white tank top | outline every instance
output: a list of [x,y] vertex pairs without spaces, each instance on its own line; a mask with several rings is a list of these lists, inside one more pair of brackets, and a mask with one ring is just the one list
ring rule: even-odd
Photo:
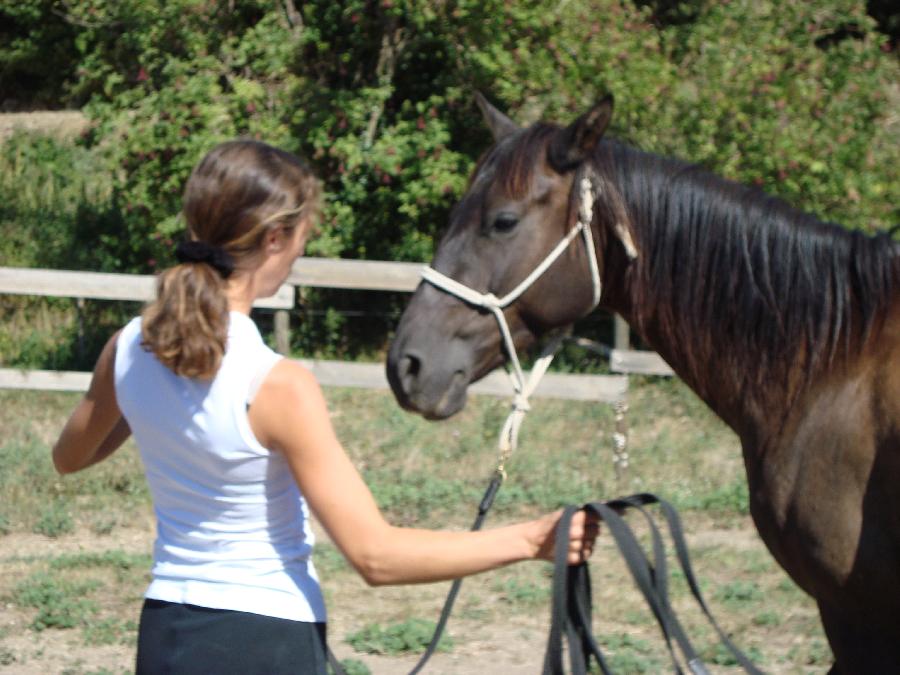
[[139,448],[156,513],[157,529],[151,583],[144,597],[164,601],[235,610],[300,621],[325,622],[324,602],[311,558],[314,538],[309,526],[309,511],[283,455],[263,447],[252,434],[247,414],[251,391],[281,357],[265,345],[253,321],[243,313],[231,312],[225,357],[213,381],[203,381],[177,376],[141,346],[141,319],[133,319],[123,330],[117,342],[115,365],[115,396]]

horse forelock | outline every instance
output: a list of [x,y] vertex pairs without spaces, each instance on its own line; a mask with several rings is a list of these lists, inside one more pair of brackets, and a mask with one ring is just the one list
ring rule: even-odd
[[824,222],[756,189],[723,179],[693,165],[639,151],[612,141],[605,141],[596,155],[597,170],[604,179],[616,185],[626,208],[630,227],[640,253],[633,273],[635,321],[642,327],[652,324],[673,344],[681,361],[699,377],[714,363],[744,368],[740,377],[753,384],[800,366],[811,376],[862,342],[880,325],[897,283],[897,247],[886,237],[872,237]]
[[536,159],[546,157],[548,141],[553,134],[559,131],[558,127],[545,123],[536,123],[505,138],[490,148],[481,158],[472,174],[469,190],[474,190],[486,183],[495,183],[509,198],[522,199],[527,196],[532,185],[535,172],[540,164]]

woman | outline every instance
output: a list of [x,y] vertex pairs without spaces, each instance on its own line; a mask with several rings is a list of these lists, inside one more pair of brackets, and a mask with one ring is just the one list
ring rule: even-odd
[[[184,214],[190,238],[176,252],[181,263],[159,275],[157,299],[108,341],[99,358],[89,390],[73,412],[52,452],[59,473],[75,472],[107,458],[133,433],[140,451],[158,520],[152,575],[141,616],[137,662],[138,673],[325,673],[325,607],[311,556],[310,508],[350,563],[370,585],[429,582],[461,577],[525,559],[550,559],[558,513],[515,525],[478,532],[445,532],[393,527],[384,520],[371,494],[335,436],[321,390],[308,370],[268,349],[248,315],[255,299],[275,294],[302,252],[319,210],[319,183],[297,157],[259,142],[239,140],[217,146],[195,167],[184,192]],[[569,559],[574,565],[590,556],[597,527],[579,515],[570,529]]]

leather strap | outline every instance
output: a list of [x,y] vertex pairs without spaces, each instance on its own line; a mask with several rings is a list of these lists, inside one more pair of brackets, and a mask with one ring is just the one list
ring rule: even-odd
[[[676,645],[692,675],[708,675],[708,671],[694,648],[670,604],[665,546],[658,526],[645,506],[657,504],[662,512],[681,568],[692,594],[724,644],[744,670],[752,675],[763,675],[761,671],[733,644],[712,616],[701,594],[691,565],[680,519],[671,504],[653,494],[641,493],[624,498],[587,504],[582,509],[593,513],[603,520],[625,561],[634,580],[657,621],[667,646],[675,673],[681,675],[683,671],[675,650]],[[588,568],[584,564],[572,567],[566,564],[568,533],[572,517],[580,509],[570,506],[565,508],[557,530],[550,631],[544,662],[543,675],[565,675],[562,654],[564,634],[567,641],[572,675],[586,675],[593,659],[603,674],[612,672],[591,632],[591,592]],[[649,524],[652,546],[652,563],[621,514],[629,509],[637,509]]]

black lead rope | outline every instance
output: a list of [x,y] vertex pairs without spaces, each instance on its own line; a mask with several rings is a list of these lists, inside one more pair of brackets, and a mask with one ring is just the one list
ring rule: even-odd
[[[452,584],[430,643],[415,667],[410,671],[409,675],[415,675],[421,671],[436,650],[454,605],[458,593],[462,583],[462,578],[457,578]],[[503,474],[498,470],[492,477],[479,505],[478,513],[470,529],[472,531],[480,530],[497,493],[504,480]]]
[[544,674],[561,675],[565,672],[563,664],[563,636],[568,642],[572,675],[584,675],[587,671],[590,655],[594,656],[604,675],[609,675],[611,671],[602,652],[593,637],[591,629],[591,595],[590,580],[586,563],[570,567],[567,562],[568,550],[568,534],[573,516],[579,510],[573,506],[566,506],[558,524],[554,555],[554,573],[552,585],[551,625],[543,669]]
[[[671,504],[651,494],[643,493],[620,499],[587,504],[583,508],[602,519],[621,552],[633,578],[655,617],[665,640],[676,673],[682,673],[672,645],[674,640],[693,675],[706,675],[708,671],[688,639],[669,602],[665,550],[659,529],[644,506],[658,504],[665,518],[678,560],[692,594],[723,643],[746,672],[752,675],[763,675],[761,671],[733,644],[712,616],[700,592],[689,558],[679,517]],[[550,634],[544,661],[543,675],[563,675],[563,634],[567,640],[572,675],[587,675],[592,657],[604,675],[610,675],[612,671],[591,633],[591,594],[589,573],[586,565],[567,566],[568,532],[572,518],[577,509],[571,506],[565,509],[557,530]],[[631,508],[639,510],[648,522],[653,546],[653,564],[649,559],[633,533],[619,513]]]
[[[462,583],[462,577],[453,581],[431,640],[426,650],[409,675],[415,675],[421,671],[437,649],[439,643],[449,618]],[[470,530],[475,531],[480,530],[499,490],[505,477],[502,472],[498,470],[493,475],[479,504],[478,512]],[[334,675],[345,675],[345,671],[329,647],[327,649],[327,657]]]

